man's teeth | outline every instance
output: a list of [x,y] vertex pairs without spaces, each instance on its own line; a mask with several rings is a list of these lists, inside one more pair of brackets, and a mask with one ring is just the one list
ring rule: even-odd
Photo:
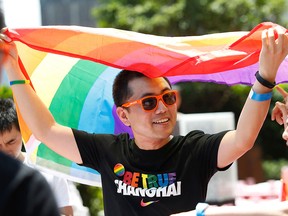
[[153,123],[159,124],[163,123],[168,122],[169,119],[167,117],[166,119],[162,119],[158,121],[156,121]]

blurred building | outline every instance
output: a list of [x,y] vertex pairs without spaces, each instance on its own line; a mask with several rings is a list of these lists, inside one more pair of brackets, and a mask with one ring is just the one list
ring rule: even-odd
[[91,9],[95,8],[98,4],[97,5],[97,0],[40,0],[41,9],[42,25],[77,25],[91,27],[96,27],[96,22],[95,18],[91,15]]

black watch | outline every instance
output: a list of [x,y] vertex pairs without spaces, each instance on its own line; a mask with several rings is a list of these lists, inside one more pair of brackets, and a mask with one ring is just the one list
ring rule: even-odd
[[264,86],[270,89],[273,89],[274,88],[276,84],[275,82],[273,83],[270,82],[266,80],[260,75],[259,71],[257,71],[255,75],[258,82],[262,84]]

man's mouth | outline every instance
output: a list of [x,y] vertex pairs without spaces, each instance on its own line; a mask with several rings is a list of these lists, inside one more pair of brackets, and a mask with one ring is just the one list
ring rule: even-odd
[[163,118],[165,119],[161,119],[153,122],[155,124],[160,124],[167,123],[169,120],[169,118]]

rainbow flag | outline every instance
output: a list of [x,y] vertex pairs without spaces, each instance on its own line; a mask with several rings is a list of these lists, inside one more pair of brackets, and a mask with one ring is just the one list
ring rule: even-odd
[[[47,26],[32,28],[10,30],[8,34],[16,44],[19,54],[21,70],[27,78],[31,80],[31,85],[49,109],[58,123],[90,132],[97,133],[109,133],[132,132],[122,124],[116,116],[114,104],[112,98],[112,84],[115,76],[123,69],[137,70],[150,77],[167,76],[173,84],[182,81],[189,81],[212,82],[229,85],[240,84],[251,85],[255,79],[254,75],[258,68],[258,60],[261,47],[261,31],[278,24],[267,22],[260,24],[250,31],[246,31],[219,33],[199,36],[173,37],[166,37],[108,28],[92,28],[76,26]],[[42,169],[47,169],[71,180],[85,184],[101,186],[101,177],[98,172],[89,168],[80,166],[58,155],[36,139],[23,121],[19,114],[20,125],[30,162]],[[287,58],[280,67],[276,82],[280,83],[287,82],[288,78],[287,71],[288,62]]]

